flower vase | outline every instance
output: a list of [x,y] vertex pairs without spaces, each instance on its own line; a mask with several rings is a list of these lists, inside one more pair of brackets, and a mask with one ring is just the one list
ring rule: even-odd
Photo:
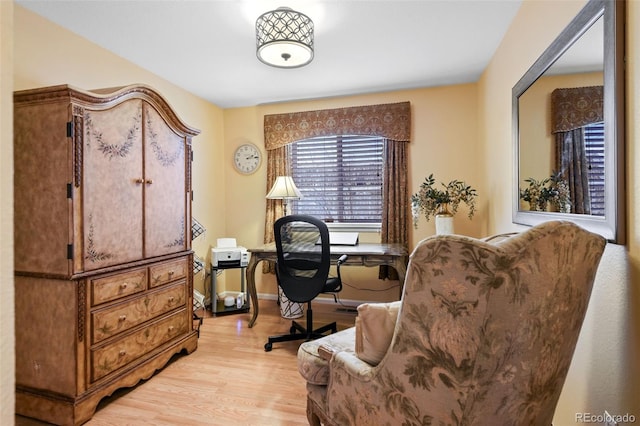
[[446,235],[454,233],[453,220],[453,215],[449,212],[447,204],[443,204],[438,207],[438,210],[435,216],[436,235]]
[[544,212],[548,209],[547,208],[546,202],[542,202],[539,200],[534,200],[536,201],[531,201],[529,204],[529,210],[531,211]]

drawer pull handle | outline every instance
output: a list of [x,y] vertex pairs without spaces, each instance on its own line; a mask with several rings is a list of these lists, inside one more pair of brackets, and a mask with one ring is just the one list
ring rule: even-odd
[[119,351],[119,355],[120,357],[124,357],[126,354],[126,350],[123,349]]
[[153,183],[153,180],[151,179],[146,179],[146,184],[150,185],[151,184]]
[[175,297],[174,296],[170,296],[168,299],[169,304],[173,304],[175,300]]
[[127,288],[128,284],[127,282],[124,282],[120,284],[120,288],[121,290],[125,290]]
[[170,278],[174,275],[175,271],[169,271],[168,274],[169,278]]
[[141,178],[137,178],[135,181],[135,183],[140,184],[144,183],[145,181],[145,179]]
[[173,333],[175,329],[176,328],[172,325],[168,327],[168,331],[169,333]]
[[120,321],[118,322],[122,322],[126,321],[126,315],[120,315],[118,319]]

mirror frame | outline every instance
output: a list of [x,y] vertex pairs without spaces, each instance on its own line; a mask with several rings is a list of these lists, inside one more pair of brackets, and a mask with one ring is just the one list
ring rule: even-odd
[[[535,62],[512,89],[512,113],[514,152],[514,175],[513,210],[512,219],[514,223],[532,226],[550,220],[569,220],[591,231],[601,235],[611,242],[624,245],[626,236],[625,211],[626,207],[625,196],[625,106],[624,35],[625,1],[615,0],[590,0]],[[595,216],[565,213],[528,211],[520,209],[519,187],[520,183],[519,168],[519,97],[561,57],[601,16],[604,20],[604,96],[605,180],[605,216]]]

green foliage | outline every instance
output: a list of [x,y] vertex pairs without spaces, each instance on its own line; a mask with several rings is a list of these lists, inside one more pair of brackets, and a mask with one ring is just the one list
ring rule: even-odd
[[450,214],[456,214],[460,203],[465,203],[469,209],[468,217],[471,219],[475,212],[475,204],[477,196],[477,191],[463,181],[453,180],[447,184],[441,183],[442,189],[435,187],[435,179],[431,173],[421,185],[419,191],[411,196],[411,200],[413,220],[416,227],[420,214],[424,215],[427,221],[444,209],[450,209]]
[[550,203],[557,211],[568,212],[571,204],[570,200],[569,187],[567,182],[562,176],[560,172],[554,172],[551,176],[539,181],[531,177],[524,180],[528,183],[528,187],[519,190],[520,199],[530,204],[531,210],[546,211]]

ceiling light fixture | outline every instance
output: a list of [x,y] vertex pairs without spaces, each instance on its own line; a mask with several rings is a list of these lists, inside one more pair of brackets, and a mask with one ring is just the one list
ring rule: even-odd
[[307,16],[288,7],[279,7],[278,9],[267,12],[258,17],[256,21],[256,28],[257,56],[260,61],[271,66],[283,68],[294,68],[303,66],[311,62],[314,56],[314,25],[312,20]]

